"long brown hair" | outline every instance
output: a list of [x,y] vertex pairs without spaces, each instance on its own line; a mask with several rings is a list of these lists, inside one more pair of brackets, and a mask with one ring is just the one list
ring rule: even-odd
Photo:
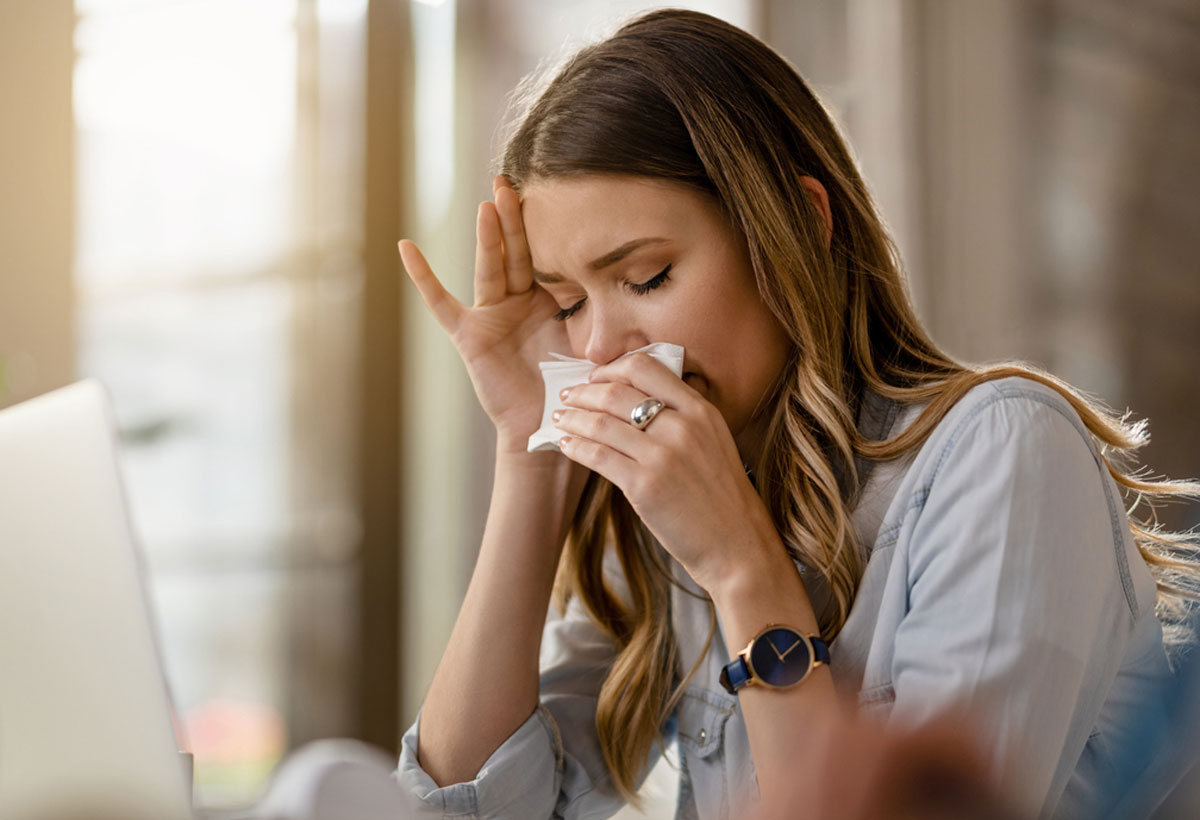
[[[754,466],[758,489],[791,556],[821,575],[831,591],[832,606],[820,615],[822,635],[832,640],[844,625],[864,571],[867,545],[857,544],[850,518],[859,491],[854,457],[889,461],[921,445],[950,408],[970,389],[990,379],[1018,375],[1050,385],[1067,399],[1095,438],[1111,475],[1141,501],[1200,493],[1200,483],[1151,480],[1132,471],[1129,456],[1147,441],[1144,425],[1134,424],[1049,374],[1018,362],[978,367],[956,361],[939,349],[919,323],[908,297],[901,261],[840,133],[819,100],[786,61],[752,35],[718,19],[692,11],[662,10],[635,17],[610,37],[574,53],[543,88],[528,83],[518,89],[515,129],[505,143],[500,168],[519,191],[536,180],[598,174],[632,175],[669,181],[711,195],[729,221],[745,238],[761,297],[790,337],[793,350],[769,402],[766,443]],[[682,675],[669,616],[671,581],[661,550],[617,488],[593,473],[573,523],[557,580],[560,605],[575,594],[621,649],[600,693],[595,725],[614,784],[626,798],[635,800],[636,778],[692,672]],[[1182,617],[1186,597],[1195,597],[1196,547],[1185,535],[1161,531],[1152,521],[1135,520],[1130,509],[1132,534],[1159,581],[1159,614],[1170,627]],[[928,403],[908,429],[884,442],[866,440],[855,423],[867,389],[900,403]],[[630,589],[627,603],[605,584],[601,570],[605,549],[613,544]],[[823,217],[800,181],[806,176],[819,180],[828,194],[833,231],[827,247]]]

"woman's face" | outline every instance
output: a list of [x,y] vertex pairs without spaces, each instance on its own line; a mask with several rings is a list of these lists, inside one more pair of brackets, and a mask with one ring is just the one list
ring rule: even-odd
[[536,181],[523,189],[523,217],[537,282],[556,300],[575,356],[601,364],[656,341],[684,346],[684,379],[720,411],[735,438],[744,432],[787,359],[790,344],[783,330],[759,297],[744,238],[725,222],[715,199],[680,185],[641,177],[593,176]]

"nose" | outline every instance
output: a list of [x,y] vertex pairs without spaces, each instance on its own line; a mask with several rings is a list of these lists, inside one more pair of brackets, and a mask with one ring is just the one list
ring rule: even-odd
[[598,304],[588,306],[593,308],[589,315],[589,324],[583,354],[590,361],[597,364],[605,364],[632,350],[645,346],[648,342],[645,335],[625,310],[615,307],[608,307]]

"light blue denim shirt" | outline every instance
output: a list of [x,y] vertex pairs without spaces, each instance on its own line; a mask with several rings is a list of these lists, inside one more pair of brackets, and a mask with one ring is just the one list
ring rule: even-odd
[[[833,677],[840,690],[857,696],[861,709],[895,725],[920,726],[950,709],[968,708],[991,765],[992,780],[1011,806],[1028,815],[1089,816],[1113,775],[1119,750],[1149,722],[1166,722],[1155,695],[1169,672],[1154,605],[1155,583],[1131,538],[1120,493],[1077,414],[1058,393],[1026,378],[1009,378],[978,385],[953,407],[922,447],[899,461],[861,466],[864,491],[853,515],[859,543],[869,546],[869,560],[848,621],[831,648]],[[622,805],[606,774],[594,727],[596,697],[616,650],[609,638],[574,601],[565,614],[550,613],[541,646],[540,707],[489,757],[474,781],[438,787],[416,762],[420,717],[404,736],[397,774],[409,800],[403,817],[523,819],[609,817]],[[667,741],[677,743],[681,768],[678,819],[734,819],[757,792],[747,732],[737,701],[718,684],[720,669],[740,647],[728,647],[719,623],[716,636],[667,728]],[[677,589],[672,598],[672,617],[684,669],[701,653],[709,624],[709,604]],[[874,439],[896,434],[923,408],[898,406],[873,396],[865,403],[859,427]],[[816,607],[829,597],[802,571]],[[695,583],[674,563],[676,578],[696,593]]]

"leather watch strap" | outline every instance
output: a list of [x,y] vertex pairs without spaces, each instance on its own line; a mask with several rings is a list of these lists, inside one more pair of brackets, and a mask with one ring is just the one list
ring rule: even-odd
[[831,658],[828,644],[820,637],[810,636],[810,642],[813,648],[815,662],[830,665]]
[[750,673],[744,659],[740,656],[722,669],[719,680],[724,689],[731,694],[736,694],[738,689],[745,685],[750,678]]

